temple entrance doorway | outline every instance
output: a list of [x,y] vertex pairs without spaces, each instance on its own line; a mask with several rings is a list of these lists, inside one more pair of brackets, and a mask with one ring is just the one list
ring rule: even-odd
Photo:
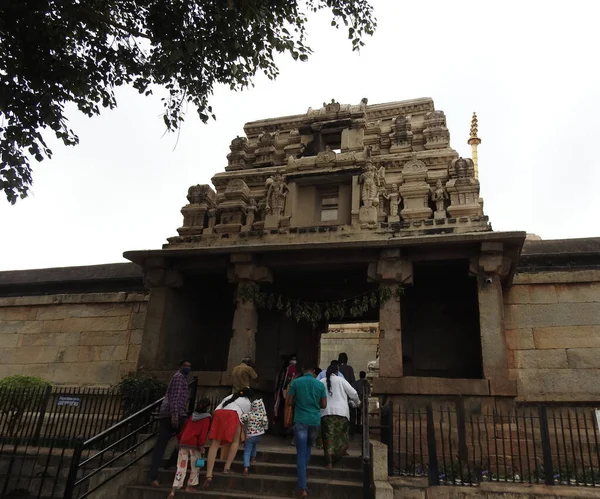
[[352,366],[355,372],[356,379],[358,379],[360,371],[367,371],[368,362],[375,361],[378,353],[379,333],[379,326],[378,322],[358,322],[354,323],[329,323],[326,331],[320,336],[319,361],[319,367],[324,370],[329,366],[332,360],[337,360],[340,353],[346,353],[348,357],[348,364]]

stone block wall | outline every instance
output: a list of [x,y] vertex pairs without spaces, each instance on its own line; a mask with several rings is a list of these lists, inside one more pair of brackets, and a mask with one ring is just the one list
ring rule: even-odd
[[600,301],[600,270],[590,270],[582,272],[546,272],[517,274],[513,285],[505,294],[505,331],[508,350],[510,374],[518,383],[518,399],[524,401],[579,402],[600,401]]
[[378,323],[362,323],[358,324],[333,324],[329,326],[329,332],[321,336],[320,353],[320,365],[321,369],[326,369],[332,359],[337,359],[340,353],[345,352],[349,358],[349,363],[354,369],[356,378],[359,378],[359,371],[367,371],[367,364],[376,359],[379,339]]
[[112,292],[108,293],[61,294],[38,296],[0,297],[0,378],[11,375],[20,374],[39,376],[56,385],[89,386],[107,386],[116,384],[123,375],[136,370],[141,344],[148,296],[143,293]]

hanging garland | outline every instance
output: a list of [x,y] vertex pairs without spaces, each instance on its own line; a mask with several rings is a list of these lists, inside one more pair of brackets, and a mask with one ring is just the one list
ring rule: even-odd
[[282,312],[288,319],[293,319],[297,322],[309,322],[314,326],[322,320],[343,319],[348,317],[357,318],[363,316],[367,311],[375,309],[394,296],[399,298],[404,292],[404,287],[399,283],[394,291],[386,286],[345,299],[333,301],[317,302],[312,302],[286,297],[280,294],[264,291],[255,283],[248,283],[241,286],[238,291],[240,299],[244,302],[254,301],[257,307]]

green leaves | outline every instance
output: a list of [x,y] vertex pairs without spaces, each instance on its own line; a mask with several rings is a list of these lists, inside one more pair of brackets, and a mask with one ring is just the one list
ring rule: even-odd
[[358,296],[340,300],[324,302],[314,302],[301,300],[262,290],[257,283],[245,283],[238,288],[238,298],[244,303],[254,301],[257,307],[281,312],[288,318],[300,322],[309,322],[314,326],[323,320],[342,320],[348,318],[358,318],[363,316],[370,310],[377,309],[380,305],[394,296],[399,297],[403,292],[403,287],[399,284],[397,288],[392,291],[389,287],[383,286],[375,290],[364,293]]
[[236,91],[248,88],[258,71],[272,80],[280,73],[274,61],[274,53],[288,53],[294,60],[307,61],[312,52],[306,41],[307,13],[329,8],[333,15],[332,26],[338,28],[342,22],[347,26],[352,49],[357,50],[363,45],[362,38],[373,33],[376,27],[373,10],[367,0],[248,0],[228,0],[224,2],[144,0],[89,0],[82,2],[20,0],[0,3],[0,186],[11,203],[27,196],[32,180],[31,158],[41,161],[53,153],[45,146],[42,134],[50,131],[66,145],[76,145],[80,141],[74,131],[68,128],[64,110],[66,103],[73,103],[81,113],[90,117],[117,106],[113,88],[130,83],[141,95],[150,95],[152,85],[162,86],[169,96],[163,100],[165,126],[170,132],[178,129],[185,116],[186,105],[190,103],[196,107],[200,119],[204,122],[216,118],[208,103],[216,85],[223,84]]

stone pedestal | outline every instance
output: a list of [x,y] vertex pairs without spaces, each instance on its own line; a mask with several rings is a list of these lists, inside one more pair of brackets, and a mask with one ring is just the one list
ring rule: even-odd
[[267,214],[265,218],[264,227],[266,229],[278,229],[281,217],[279,215],[271,214]]
[[378,209],[373,206],[361,206],[359,209],[359,223],[378,223]]
[[435,220],[439,220],[447,218],[446,213],[447,212],[440,210],[438,210],[434,212],[434,218]]
[[388,215],[387,217],[387,221],[388,223],[392,223],[399,222],[400,221],[400,217],[396,215],[397,216]]

